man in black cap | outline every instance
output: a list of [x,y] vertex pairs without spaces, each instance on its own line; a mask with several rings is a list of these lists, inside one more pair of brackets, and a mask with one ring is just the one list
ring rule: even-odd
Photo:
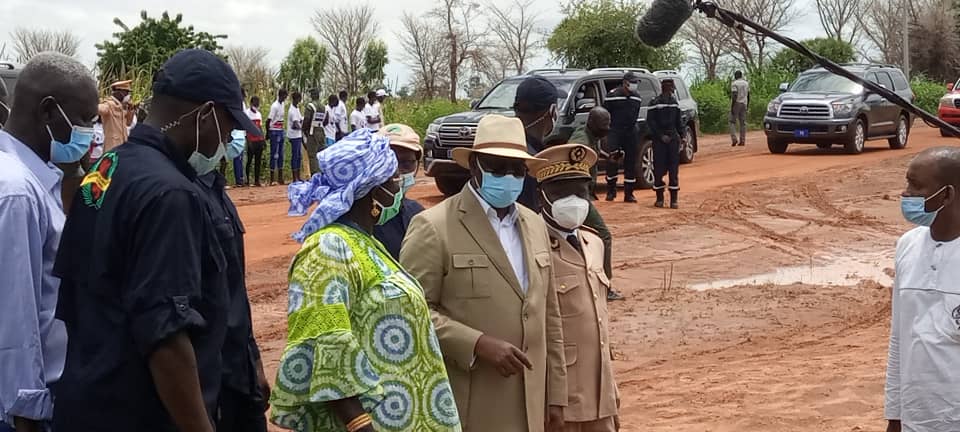
[[[553,130],[558,117],[558,102],[566,97],[565,93],[558,90],[553,83],[542,77],[535,76],[526,79],[518,86],[513,107],[517,117],[522,121],[526,134],[527,150],[530,155],[534,155],[545,149],[544,140]],[[528,175],[525,179],[523,190],[517,202],[539,213],[541,206],[538,193],[538,184],[535,178]]]
[[[626,72],[623,78],[622,85],[610,91],[606,97],[604,106],[611,114],[611,127],[608,139],[608,143],[612,151],[623,154],[624,176],[624,202],[633,203],[637,202],[633,194],[637,179],[637,159],[639,151],[639,138],[637,128],[637,122],[642,102],[642,98],[638,90],[639,78],[632,72]],[[614,157],[607,165],[607,190],[606,201],[612,201],[616,199],[619,166]]]
[[675,85],[672,79],[664,79],[662,83],[662,93],[651,101],[646,120],[653,142],[655,182],[653,188],[656,193],[655,207],[664,208],[664,190],[668,187],[663,181],[663,176],[669,172],[670,208],[678,209],[678,195],[679,189],[678,176],[681,141],[685,128],[678,102],[674,95]]
[[196,183],[197,176],[212,173],[222,158],[234,128],[259,136],[261,132],[243,112],[240,84],[233,70],[216,55],[204,50],[182,50],[169,59],[155,75],[150,117],[134,129],[127,142],[104,155],[85,178],[65,227],[54,273],[62,279],[57,316],[65,322],[68,335],[67,361],[59,384],[53,389],[57,404],[53,429],[59,431],[168,431],[213,432],[217,415],[224,365],[221,356],[228,329],[228,312],[232,299],[228,287],[228,262],[221,239],[230,232],[229,222],[215,218],[217,206]]

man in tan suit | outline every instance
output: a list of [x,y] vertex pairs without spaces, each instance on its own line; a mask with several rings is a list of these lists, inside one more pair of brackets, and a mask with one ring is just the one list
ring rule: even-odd
[[547,225],[553,252],[553,265],[563,326],[564,346],[568,383],[568,405],[564,410],[565,432],[614,432],[619,430],[618,407],[619,399],[612,366],[607,326],[609,322],[606,299],[611,285],[604,270],[604,246],[599,236],[583,225],[590,210],[591,184],[591,168],[597,161],[597,154],[587,146],[577,144],[554,146],[535,155],[544,162],[531,163],[531,171],[540,184],[540,196],[543,206],[542,215]]
[[112,95],[99,103],[99,115],[102,121],[104,132],[104,152],[108,151],[121,144],[126,142],[137,108],[135,105],[131,105],[131,80],[114,82],[110,87]]
[[421,282],[428,301],[464,430],[471,432],[522,432],[561,431],[567,396],[562,330],[546,226],[539,215],[515,202],[522,189],[528,163],[536,160],[527,153],[522,123],[518,120],[489,114],[479,123],[473,148],[457,148],[452,156],[460,166],[470,170],[472,178],[460,193],[415,217],[410,224],[400,255],[402,266]]

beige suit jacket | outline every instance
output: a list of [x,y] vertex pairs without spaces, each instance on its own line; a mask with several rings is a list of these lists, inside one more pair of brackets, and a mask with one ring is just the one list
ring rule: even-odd
[[[525,207],[518,205],[518,222],[524,247],[524,257],[528,271],[528,291],[524,293],[505,252],[478,200],[467,185],[461,193],[418,215],[411,221],[400,255],[402,266],[420,281],[432,310],[432,318],[438,337],[464,430],[476,432],[543,432],[547,405],[565,406],[567,402],[566,377],[563,355],[562,325],[557,302],[547,229],[541,217]],[[505,379],[490,365],[478,359],[474,363],[474,350],[477,340],[483,334],[509,342],[526,353],[534,368]]]
[[583,253],[576,250],[565,237],[556,231],[549,230],[553,255],[553,264],[563,325],[564,347],[568,381],[568,404],[564,411],[566,422],[588,422],[616,415],[618,394],[612,364],[608,332],[609,320],[606,299],[610,284],[603,268],[604,246],[598,235],[581,228],[577,233]]

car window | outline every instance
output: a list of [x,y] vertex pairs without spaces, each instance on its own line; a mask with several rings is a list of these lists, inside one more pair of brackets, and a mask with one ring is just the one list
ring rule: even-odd
[[890,90],[894,90],[895,88],[891,78],[888,73],[884,72],[878,72],[877,74],[880,80],[880,84],[884,86]]
[[644,102],[650,101],[656,97],[659,91],[657,87],[651,79],[641,78],[639,84],[639,92]]
[[688,91],[685,84],[682,80],[678,79],[674,79],[676,90],[676,95],[678,100],[683,100],[689,98]]
[[614,89],[618,87],[622,86],[623,80],[621,79],[608,79],[603,82],[605,89],[604,95],[610,92]]
[[[802,73],[789,89],[791,92],[800,93],[819,93],[826,92],[831,93],[835,92],[857,94],[862,91],[862,87],[858,84],[844,77],[827,72]],[[869,76],[867,79],[873,80]]]
[[895,88],[895,90],[899,91],[904,90],[908,90],[909,86],[903,73],[898,70],[894,70],[890,72],[891,77],[892,77]]
[[[513,79],[499,83],[493,90],[492,89],[478,105],[476,109],[486,109],[507,110],[512,109],[515,101],[517,89],[522,80],[518,79]],[[550,80],[564,96],[563,98],[558,98],[557,103],[558,110],[564,110],[566,99],[575,81],[567,79],[568,80]]]

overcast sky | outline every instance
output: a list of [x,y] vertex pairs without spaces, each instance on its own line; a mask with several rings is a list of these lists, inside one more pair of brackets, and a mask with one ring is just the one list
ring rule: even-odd
[[[201,30],[216,34],[226,34],[229,38],[222,45],[262,46],[269,49],[271,63],[277,68],[296,39],[314,33],[310,20],[314,10],[328,4],[346,4],[346,1],[287,0],[283,1],[244,0],[2,0],[0,7],[0,43],[6,42],[10,51],[9,35],[15,27],[59,29],[68,29],[82,38],[80,56],[84,64],[93,65],[97,59],[94,44],[109,38],[119,28],[111,22],[117,16],[131,27],[139,23],[139,12],[145,9],[152,16],[159,16],[164,10],[183,14],[185,24],[190,24]],[[387,43],[390,61],[386,68],[388,80],[406,84],[410,75],[409,67],[402,63],[396,36],[401,14],[406,11],[422,14],[431,9],[439,0],[372,0],[379,25],[377,35]],[[802,39],[822,35],[813,0],[797,0],[797,10],[811,11],[796,20],[796,25],[787,32],[789,36]],[[542,11],[542,26],[550,30],[560,22],[559,0],[535,0],[535,8]],[[531,64],[535,67],[546,65],[550,59],[545,51]],[[511,0],[493,0],[503,5]]]

